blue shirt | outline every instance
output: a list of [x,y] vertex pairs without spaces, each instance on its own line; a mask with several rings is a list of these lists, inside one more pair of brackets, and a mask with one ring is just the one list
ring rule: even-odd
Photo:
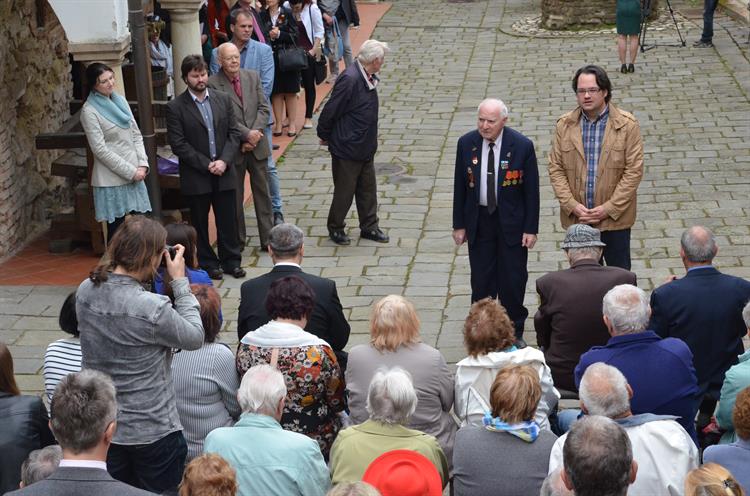
[[739,439],[735,442],[727,445],[715,445],[707,447],[704,452],[703,459],[704,463],[712,462],[721,465],[731,472],[735,479],[744,488],[750,488],[750,440],[745,440]]
[[201,102],[191,91],[190,94],[198,109],[202,116],[208,131],[209,144],[210,160],[216,160],[217,155],[215,131],[213,123],[213,114],[209,100],[209,93],[207,88],[206,90],[205,97]]
[[594,194],[595,182],[599,158],[601,153],[601,148],[609,115],[609,110],[607,105],[605,109],[595,120],[591,121],[583,111],[581,114],[581,125],[583,146],[587,164],[586,195],[586,203],[587,208],[594,208]]
[[278,422],[270,416],[244,412],[238,422],[232,427],[218,428],[209,433],[204,443],[204,452],[211,452],[219,454],[236,470],[240,496],[324,496],[330,487],[329,472],[317,442],[302,434],[283,430]]

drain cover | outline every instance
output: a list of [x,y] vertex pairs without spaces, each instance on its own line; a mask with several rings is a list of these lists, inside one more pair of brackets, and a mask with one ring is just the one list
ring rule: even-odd
[[376,175],[391,175],[402,174],[407,171],[404,167],[396,164],[388,163],[374,163],[374,167]]

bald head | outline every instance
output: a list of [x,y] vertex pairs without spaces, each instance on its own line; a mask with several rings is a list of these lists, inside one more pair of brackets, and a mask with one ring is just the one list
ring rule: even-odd
[[236,45],[232,43],[224,43],[218,47],[217,55],[219,64],[226,75],[231,79],[239,74],[240,66],[240,52]]
[[686,266],[703,265],[710,265],[718,250],[715,238],[711,230],[703,226],[693,226],[685,231],[681,238],[681,256]]
[[509,113],[507,107],[502,100],[497,99],[493,98],[487,98],[480,103],[478,107],[478,112],[482,112],[484,110],[488,112],[496,114],[499,118],[503,118],[507,117]]

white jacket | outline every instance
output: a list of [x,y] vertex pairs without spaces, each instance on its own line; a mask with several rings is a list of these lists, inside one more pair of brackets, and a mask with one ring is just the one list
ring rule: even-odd
[[482,427],[482,421],[485,411],[491,411],[489,396],[491,386],[499,370],[510,364],[522,364],[531,366],[538,372],[542,389],[542,396],[539,402],[534,420],[543,428],[550,429],[548,415],[554,409],[560,396],[559,392],[554,387],[550,369],[545,362],[543,353],[538,349],[528,347],[510,352],[495,352],[475,357],[469,356],[458,362],[456,374],[454,412],[461,421],[463,426],[469,424]]

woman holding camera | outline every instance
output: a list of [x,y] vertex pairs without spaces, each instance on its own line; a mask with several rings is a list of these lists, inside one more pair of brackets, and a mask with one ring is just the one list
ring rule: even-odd
[[[170,367],[173,348],[192,350],[199,349],[205,340],[198,302],[191,292],[185,272],[184,246],[176,245],[174,259],[165,251],[166,231],[160,223],[141,216],[132,216],[123,222],[108,247],[104,260],[79,287],[76,294],[76,308],[81,339],[82,367],[98,370],[110,375],[116,387],[118,408],[117,427],[108,452],[107,469],[112,476],[130,485],[158,493],[174,490],[180,482],[187,452],[187,447],[177,409]],[[174,305],[168,297],[148,292],[143,285],[152,279],[163,258],[170,278]]]

